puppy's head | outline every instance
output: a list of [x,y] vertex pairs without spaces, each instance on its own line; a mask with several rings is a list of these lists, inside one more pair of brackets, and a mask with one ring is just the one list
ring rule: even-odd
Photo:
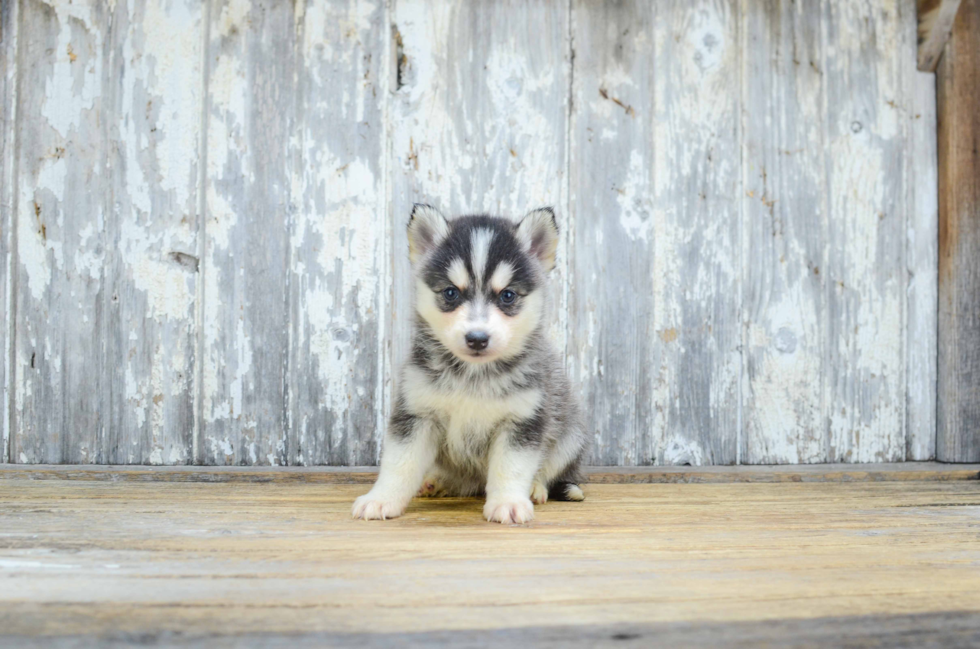
[[460,359],[475,364],[509,358],[519,354],[544,317],[544,295],[542,290],[548,273],[554,266],[558,232],[553,211],[550,207],[532,211],[516,224],[504,218],[484,216],[467,216],[449,220],[431,206],[415,205],[408,228],[410,256],[416,283],[416,309],[441,343]]

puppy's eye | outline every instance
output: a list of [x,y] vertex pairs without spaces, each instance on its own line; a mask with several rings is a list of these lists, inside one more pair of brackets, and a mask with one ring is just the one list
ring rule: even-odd
[[447,301],[452,302],[456,300],[459,296],[459,292],[457,288],[453,287],[447,287],[442,293],[444,297]]
[[505,290],[501,292],[499,297],[500,301],[504,304],[511,304],[517,299],[517,294],[513,291],[509,289],[505,289]]

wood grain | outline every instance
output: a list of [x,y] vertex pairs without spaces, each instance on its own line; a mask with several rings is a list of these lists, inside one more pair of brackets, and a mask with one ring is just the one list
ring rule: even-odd
[[[139,634],[139,641],[159,647],[201,648],[261,647],[265,649],[303,649],[327,646],[338,649],[386,649],[392,646],[408,649],[428,649],[432,647],[518,646],[536,648],[595,648],[696,647],[734,649],[797,649],[801,647],[845,646],[851,649],[876,649],[885,646],[895,649],[920,649],[925,641],[937,647],[970,648],[980,643],[980,615],[971,612],[951,611],[923,614],[887,614],[708,623],[696,621],[553,625],[541,624],[528,627],[381,633],[377,632],[338,633],[327,630],[313,632],[241,633],[218,636],[162,632]],[[88,636],[75,634],[56,636],[4,636],[10,648],[70,649],[92,639]],[[111,633],[98,639],[105,647],[123,647],[132,645],[132,635],[124,633]]]
[[654,26],[656,15],[654,3],[599,4],[592,2],[572,3],[572,37],[575,50],[570,140],[570,191],[572,244],[569,249],[569,327],[568,362],[573,382],[581,387],[587,424],[594,436],[592,463],[615,465],[642,465],[656,462],[663,452],[664,430],[663,403],[656,401],[654,385],[663,385],[666,359],[661,349],[664,344],[653,327],[654,312],[659,303],[655,290],[653,166],[654,140]]
[[[130,3],[25,0],[3,4],[0,265],[3,451],[0,461],[236,465],[375,464],[398,367],[407,349],[412,312],[405,223],[413,202],[429,201],[448,213],[487,212],[518,216],[532,207],[556,205],[562,234],[552,292],[551,335],[565,354],[595,439],[591,463],[614,465],[898,461],[936,458],[937,207],[934,96],[929,75],[915,72],[915,0],[854,3],[710,0],[691,3],[395,0],[264,3],[257,0],[135,0]],[[966,370],[945,380],[956,408],[972,409],[972,360]],[[945,457],[960,457],[958,438],[973,449],[977,430],[946,423]],[[942,353],[949,363],[975,342],[966,337]],[[973,191],[968,177],[946,181]],[[948,312],[969,313],[967,300]]]
[[742,462],[749,464],[821,462],[827,459],[827,416],[822,383],[813,379],[827,371],[826,348],[832,342],[827,329],[827,245],[830,227],[823,111],[825,96],[823,65],[825,55],[820,4],[777,1],[767,3],[743,2],[742,91],[746,106],[742,114],[743,235],[742,316],[744,324],[744,362]]
[[482,521],[478,499],[415,500],[403,518],[376,524],[349,519],[350,502],[366,485],[126,483],[0,480],[0,529],[5,530],[0,555],[0,628],[4,634],[43,639],[74,635],[90,643],[101,638],[159,638],[162,642],[260,640],[287,634],[394,633],[574,626],[587,635],[590,626],[681,623],[783,625],[839,617],[848,625],[867,615],[980,613],[974,566],[980,558],[975,525],[980,499],[980,481],[933,483],[657,485],[588,485],[585,503],[549,503],[537,508],[537,519],[528,526],[503,527]]
[[145,0],[114,6],[107,76],[118,89],[102,114],[108,130],[111,210],[105,217],[106,248],[105,267],[106,340],[105,457],[110,464],[185,464],[193,461],[197,366],[196,298],[199,268],[198,215],[201,135],[203,41],[206,27],[205,4],[195,0],[177,1]]
[[939,322],[937,458],[946,461],[967,462],[980,460],[980,322],[977,299],[980,294],[980,157],[980,122],[977,118],[977,106],[980,101],[980,50],[977,46],[977,34],[980,29],[980,1],[964,0],[937,74],[939,187]]
[[205,240],[203,293],[202,416],[196,461],[207,464],[283,464],[286,458],[290,243],[289,228],[293,197],[291,144],[295,134],[297,61],[293,37],[296,19],[293,4],[229,0],[212,4],[211,11],[206,112],[207,159]]
[[109,81],[108,36],[111,17],[108,7],[100,2],[54,3],[22,2],[18,46],[16,197],[14,304],[16,319],[12,354],[11,460],[19,462],[103,463],[107,397],[105,343],[107,294],[104,270],[106,246],[104,223],[112,208],[110,204],[109,145],[104,112],[112,103],[117,87]]
[[827,343],[823,377],[829,430],[828,462],[902,461],[905,455],[905,345],[907,201],[902,152],[906,149],[907,129],[903,60],[884,52],[911,51],[902,45],[907,33],[902,26],[911,20],[912,2],[894,4],[827,3],[826,39],[832,46],[824,60],[826,133],[824,145],[828,156],[827,194],[830,198],[826,287],[827,313]]
[[[906,459],[918,461],[936,459],[937,340],[938,270],[938,184],[936,94],[936,77],[906,65],[907,111],[904,115],[908,125],[908,131],[905,179],[908,193],[907,257],[906,378]],[[911,25],[905,41],[911,43]]]
[[389,236],[386,212],[386,140],[385,105],[388,95],[388,43],[385,4],[358,0],[301,3],[296,20],[297,102],[292,169],[289,287],[289,430],[285,459],[288,464],[364,465],[377,463],[380,437],[384,427],[384,390],[388,372],[386,342]]
[[16,143],[17,139],[16,94],[18,75],[17,57],[19,3],[3,3],[0,7],[0,90],[0,111],[2,126],[0,133],[0,303],[3,307],[4,314],[0,327],[0,410],[0,463],[9,462],[10,426],[9,406],[11,394],[11,348],[15,318],[12,284],[14,267],[14,217],[16,190]]
[[739,125],[742,106],[737,84],[739,73],[738,4],[725,0],[709,0],[693,3],[678,1],[659,4],[654,30],[654,56],[653,173],[654,308],[653,327],[661,343],[661,370],[653,381],[655,406],[662,419],[653,423],[660,436],[656,461],[666,464],[732,464],[738,461],[741,353],[739,286],[741,271],[740,164]]
[[[909,2],[887,7],[849,5],[838,14],[818,5],[746,3],[743,7],[743,91],[748,107],[743,114],[744,246],[743,315],[745,322],[745,380],[743,462],[886,461],[934,458],[934,411],[935,279],[935,201],[931,141],[934,99],[928,75],[919,75],[904,56],[887,56],[892,51],[912,52]],[[877,71],[874,85],[859,78],[873,68]],[[893,390],[906,382],[904,402]],[[897,150],[910,151],[903,169]],[[862,114],[871,116],[871,122],[848,118]],[[860,171],[875,168],[874,178]]]

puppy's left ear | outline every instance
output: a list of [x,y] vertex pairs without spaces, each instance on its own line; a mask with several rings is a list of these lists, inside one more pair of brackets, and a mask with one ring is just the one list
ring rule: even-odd
[[555,267],[558,231],[553,207],[546,207],[529,212],[517,226],[517,236],[527,252],[538,259],[547,273]]
[[409,220],[408,229],[409,250],[411,263],[414,264],[431,250],[442,242],[448,234],[449,228],[448,222],[441,212],[431,206],[423,204],[415,204]]

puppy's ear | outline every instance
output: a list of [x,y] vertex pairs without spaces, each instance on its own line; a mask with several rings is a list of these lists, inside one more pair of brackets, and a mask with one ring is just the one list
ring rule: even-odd
[[547,273],[555,267],[556,250],[558,243],[558,231],[553,208],[547,207],[529,212],[517,226],[517,236],[527,252],[538,259]]
[[447,235],[449,228],[447,220],[437,209],[425,204],[415,204],[408,225],[408,235],[410,260],[413,265],[428,252],[441,243]]

